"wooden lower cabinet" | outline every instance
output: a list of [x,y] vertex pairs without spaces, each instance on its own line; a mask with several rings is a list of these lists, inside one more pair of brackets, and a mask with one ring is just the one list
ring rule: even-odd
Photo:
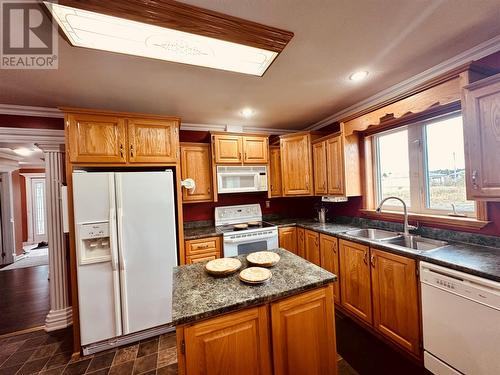
[[178,358],[178,370],[180,375],[206,375],[210,374],[231,375],[262,375],[266,374],[287,375],[337,375],[337,360],[334,317],[333,290],[330,284],[319,288],[260,306],[229,313],[193,323],[176,327]]
[[297,255],[301,256],[301,257],[305,258],[305,230],[306,229],[297,227]]
[[279,241],[279,246],[297,255],[297,227],[286,227],[278,229]]
[[272,374],[271,355],[269,333],[268,307],[264,305],[217,317],[188,326],[184,328],[185,352],[185,363],[186,373],[190,375],[221,374],[240,374],[257,375]]
[[220,237],[208,237],[210,238],[205,238],[185,241],[185,251],[186,257],[185,264],[189,264],[216,259],[221,257],[221,241]]
[[319,233],[309,230],[305,230],[305,258],[309,261],[319,266],[321,265],[320,255],[319,242]]
[[333,294],[332,287],[329,286],[273,303],[271,308],[274,374],[279,375],[316,375],[337,374],[336,342],[335,338]]
[[320,234],[320,249],[321,267],[329,271],[337,276],[337,282],[333,284],[334,299],[335,303],[340,304],[340,284],[338,244],[338,239],[335,237],[323,234]]
[[369,247],[367,246],[341,239],[339,242],[340,252],[340,267],[341,305],[350,312],[367,323],[372,324],[372,313],[371,284],[369,260]]
[[418,286],[416,270],[416,260],[374,249],[371,249],[373,311],[373,319],[374,327],[378,332],[391,340],[406,350],[418,356],[420,352],[420,328],[419,309]]

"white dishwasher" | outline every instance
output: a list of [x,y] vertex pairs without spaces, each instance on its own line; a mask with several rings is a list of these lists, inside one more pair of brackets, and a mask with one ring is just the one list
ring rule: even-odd
[[420,262],[420,271],[422,302],[423,336],[424,350],[424,364],[428,370],[437,375],[454,375],[458,374],[477,375],[500,375],[500,283],[478,277],[425,262]]

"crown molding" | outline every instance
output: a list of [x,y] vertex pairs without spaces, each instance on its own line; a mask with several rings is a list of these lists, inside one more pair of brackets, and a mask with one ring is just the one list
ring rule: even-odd
[[[180,130],[193,131],[212,131],[223,132],[227,131],[228,124],[209,124],[187,123],[181,123]],[[269,128],[257,127],[249,127],[243,126],[243,131],[250,133],[257,133],[278,135],[292,133],[298,130],[282,129]]]
[[359,112],[395,97],[413,89],[418,86],[451,70],[459,67],[472,61],[481,59],[496,52],[500,51],[500,35],[486,41],[447,60],[408,79],[379,92],[376,94],[331,115],[307,127],[305,130],[317,130],[334,122],[340,121]]
[[0,114],[11,115],[16,115],[38,117],[60,118],[64,118],[64,114],[60,110],[56,108],[45,107],[25,106],[20,105],[4,104],[0,104]]
[[48,143],[65,144],[65,139],[64,130],[45,129],[31,128],[20,128],[0,127],[0,138],[2,142],[11,143]]

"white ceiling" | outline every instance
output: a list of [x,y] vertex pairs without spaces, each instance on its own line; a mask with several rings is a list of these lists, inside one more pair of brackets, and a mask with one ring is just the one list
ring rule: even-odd
[[[40,167],[44,167],[44,158],[43,151],[37,147],[32,143],[14,143],[0,142],[0,155],[9,157],[18,161],[21,168]],[[21,156],[17,154],[14,150],[19,148],[24,148],[32,150],[32,153],[26,156]]]
[[[125,111],[145,112],[180,116],[186,123],[243,125],[253,127],[301,129],[399,82],[409,78],[480,43],[500,34],[500,0],[240,0],[190,0],[185,2],[294,32],[295,36],[262,78],[215,70],[73,47],[60,38],[59,70],[0,70],[0,103],[43,107],[76,106]],[[350,73],[360,69],[371,71],[368,79],[355,84],[347,79]],[[251,120],[244,120],[239,113],[242,108],[249,106],[257,112]]]

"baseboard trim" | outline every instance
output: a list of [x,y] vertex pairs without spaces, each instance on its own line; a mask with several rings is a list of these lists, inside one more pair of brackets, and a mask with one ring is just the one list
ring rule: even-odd
[[45,332],[49,332],[65,328],[72,325],[72,308],[71,306],[64,309],[58,310],[50,310],[46,318],[45,325]]
[[45,326],[41,325],[43,326],[38,326],[21,330],[5,334],[1,335],[0,334],[0,339],[2,339],[20,335],[28,333],[30,333],[43,330]]
[[17,255],[14,253],[13,252],[14,263],[22,259],[26,258],[26,254],[22,253],[24,254]]

